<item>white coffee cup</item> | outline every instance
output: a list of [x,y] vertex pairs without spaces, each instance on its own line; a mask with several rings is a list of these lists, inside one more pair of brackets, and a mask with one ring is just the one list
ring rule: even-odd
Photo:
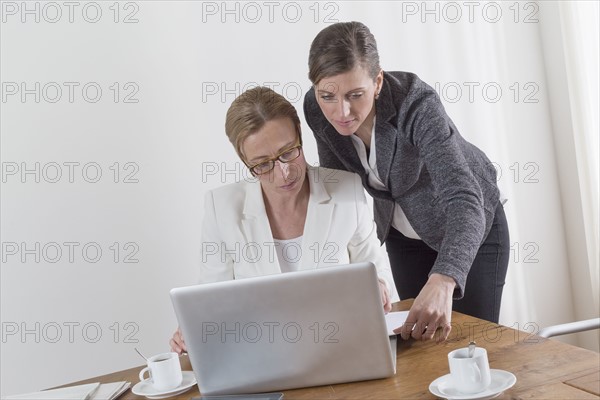
[[476,347],[473,356],[469,357],[469,348],[461,348],[453,351],[448,354],[448,359],[450,370],[452,385],[455,390],[465,394],[471,394],[481,392],[488,388],[491,382],[491,377],[486,348]]
[[176,388],[182,383],[182,372],[178,354],[174,352],[169,352],[167,353],[162,353],[148,358],[147,363],[148,366],[141,370],[139,374],[140,381],[145,380],[144,376],[146,372],[148,372],[150,381],[153,387],[158,391],[164,391]]

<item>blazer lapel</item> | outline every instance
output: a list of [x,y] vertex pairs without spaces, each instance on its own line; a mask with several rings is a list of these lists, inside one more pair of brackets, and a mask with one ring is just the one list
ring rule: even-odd
[[332,244],[327,242],[331,224],[334,209],[334,205],[329,202],[331,198],[324,185],[323,181],[324,177],[319,175],[319,169],[308,166],[307,175],[309,181],[310,191],[310,195],[302,243],[302,248],[301,269],[313,269],[319,266],[324,257],[324,253]]
[[239,256],[245,263],[255,268],[256,275],[264,275],[277,273],[281,273],[281,271],[273,243],[273,237],[266,212],[261,186],[259,182],[255,182],[246,184],[246,193],[243,212],[243,218],[241,222],[241,228],[245,239],[245,243],[239,243]]
[[384,82],[379,98],[376,102],[376,118],[375,139],[377,163],[377,169],[380,177],[387,188],[390,188],[390,173],[396,150],[398,134],[397,132],[398,128],[392,123],[396,112],[389,83]]
[[332,150],[343,163],[348,171],[357,173],[365,177],[365,172],[351,138],[350,137],[339,134],[331,124],[328,122],[325,128],[326,132],[325,137],[329,138]]

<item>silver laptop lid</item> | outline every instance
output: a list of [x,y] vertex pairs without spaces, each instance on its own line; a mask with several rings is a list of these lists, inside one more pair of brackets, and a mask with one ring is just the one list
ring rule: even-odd
[[391,352],[379,290],[375,266],[371,263],[355,264],[171,289],[171,296],[201,394],[219,394],[255,393],[387,377],[395,374],[395,355]]

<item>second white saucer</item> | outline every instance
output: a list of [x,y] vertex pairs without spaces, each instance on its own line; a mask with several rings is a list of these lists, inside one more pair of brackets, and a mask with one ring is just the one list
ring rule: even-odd
[[458,391],[452,387],[450,374],[445,375],[433,381],[429,387],[430,392],[436,396],[450,400],[481,400],[492,399],[498,396],[504,391],[513,386],[516,382],[516,377],[511,373],[507,371],[495,369],[491,369],[491,382],[489,387],[484,391],[472,394],[465,394]]
[[149,379],[139,382],[132,388],[132,392],[137,395],[146,397],[154,400],[168,398],[184,392],[188,390],[197,383],[193,371],[182,371],[183,380],[179,386],[173,389],[166,391],[157,391],[149,381]]

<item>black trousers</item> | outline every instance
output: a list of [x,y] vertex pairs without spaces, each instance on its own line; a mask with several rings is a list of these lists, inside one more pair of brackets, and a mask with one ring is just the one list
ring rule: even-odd
[[[510,254],[510,244],[508,226],[503,207],[499,202],[492,227],[484,242],[479,249],[468,275],[463,299],[453,301],[453,310],[479,318],[498,323],[503,288],[507,271]],[[420,291],[427,281],[431,269],[437,257],[437,252],[420,240],[407,238],[391,226],[386,244],[395,283],[401,299],[416,298]]]

